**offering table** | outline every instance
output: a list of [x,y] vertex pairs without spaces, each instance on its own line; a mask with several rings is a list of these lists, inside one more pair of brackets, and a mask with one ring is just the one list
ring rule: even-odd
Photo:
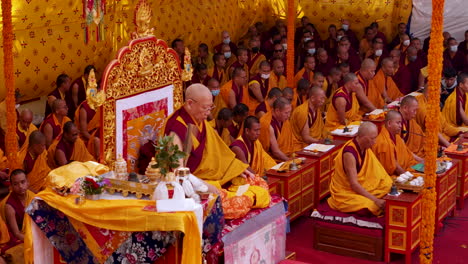
[[453,215],[455,208],[456,204],[457,184],[457,177],[459,169],[459,164],[460,164],[458,160],[452,160],[452,166],[448,170],[443,173],[437,175],[436,185],[437,197],[436,220],[436,224],[435,228],[436,232],[441,228],[442,222],[449,214]]
[[291,221],[295,219],[307,211],[312,209],[314,205],[314,196],[315,198],[314,189],[314,180],[317,175],[319,162],[316,160],[305,158],[303,163],[299,165],[298,170],[294,171],[289,170],[285,172],[279,172],[274,169],[267,170],[267,175],[268,179],[279,179],[278,186],[278,194],[284,197],[288,202]]
[[[456,190],[457,204],[457,209],[463,209],[464,207],[465,198],[468,196],[468,151],[465,147],[462,151],[456,151],[457,145],[459,143],[454,143],[450,147],[446,149],[445,154],[449,157],[455,160],[459,160],[459,172],[457,178],[457,186]],[[461,143],[468,142],[464,137]],[[449,150],[453,149],[453,151]]]

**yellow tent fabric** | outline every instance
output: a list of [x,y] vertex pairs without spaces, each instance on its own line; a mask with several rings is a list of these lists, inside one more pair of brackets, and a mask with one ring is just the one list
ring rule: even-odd
[[[54,88],[56,76],[64,71],[74,79],[82,75],[84,67],[88,64],[94,64],[100,73],[121,47],[127,45],[130,33],[134,31],[133,14],[137,1],[124,0],[118,1],[106,1],[104,20],[104,33],[101,41],[96,41],[97,27],[93,23],[89,28],[89,42],[84,44],[84,36],[83,1],[67,1],[49,0],[47,5],[40,1],[12,1],[13,6],[12,10],[15,37],[14,42],[14,58],[16,85],[25,99],[34,98],[48,93]],[[258,21],[264,22],[266,30],[272,25],[275,17],[284,18],[287,0],[251,0],[197,1],[175,0],[173,1],[149,1],[153,11],[152,25],[155,29],[154,33],[157,38],[164,39],[169,43],[176,38],[182,38],[195,57],[198,44],[205,43],[211,48],[221,42],[220,32],[227,29],[236,43],[247,31],[247,27]],[[374,21],[378,21],[383,32],[389,37],[395,35],[397,22],[406,22],[411,11],[411,0],[392,1],[388,4],[384,1],[356,1],[352,4],[345,0],[335,1],[298,1],[298,18],[306,14],[317,27],[323,39],[327,37],[327,28],[329,24],[340,25],[339,20],[349,18],[353,29],[360,37],[365,26]],[[5,97],[6,89],[0,89],[0,101]],[[4,83],[3,74],[0,78],[0,83]],[[0,49],[0,56],[3,57],[3,50]],[[3,71],[3,64],[0,64],[0,71]]]

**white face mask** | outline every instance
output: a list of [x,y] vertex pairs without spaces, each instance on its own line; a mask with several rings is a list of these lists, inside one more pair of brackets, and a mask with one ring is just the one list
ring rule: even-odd
[[450,46],[450,50],[453,52],[457,52],[458,48],[458,46],[456,45],[452,45],[454,46]]
[[404,40],[403,43],[404,46],[409,46],[410,44],[410,40]]
[[304,43],[308,42],[308,41],[312,39],[310,38],[304,38]]
[[345,24],[343,24],[342,27],[346,32],[349,28],[349,25]]
[[286,49],[287,51],[287,43],[283,43],[282,45],[285,51]]
[[226,59],[229,59],[231,56],[231,52],[224,52],[224,55]]
[[261,78],[267,80],[265,79],[269,79],[270,75],[271,74],[261,74]]
[[310,49],[308,49],[308,53],[313,55],[314,53],[315,55],[316,49],[314,48]]
[[337,41],[340,41],[341,40],[343,36],[339,35],[337,37]]
[[229,37],[224,39],[223,38],[223,43],[228,44],[231,42],[230,38]]
[[379,49],[375,51],[375,56],[380,57],[382,54],[383,50]]

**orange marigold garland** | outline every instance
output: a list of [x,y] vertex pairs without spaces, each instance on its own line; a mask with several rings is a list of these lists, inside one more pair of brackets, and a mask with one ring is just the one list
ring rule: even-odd
[[11,0],[2,0],[1,8],[2,6],[3,30],[3,42],[4,64],[4,70],[5,86],[7,89],[6,99],[7,121],[7,127],[5,145],[6,143],[6,151],[9,162],[10,168],[15,168],[16,154],[18,150],[18,144],[16,136],[16,113],[15,104],[16,106],[15,93],[14,64],[13,63],[13,36],[12,13],[11,15],[12,5]]
[[294,80],[294,45],[295,25],[296,15],[295,0],[288,0],[287,5],[288,3],[287,10],[287,51],[286,55],[287,63],[286,67],[287,83],[289,87],[295,87]]
[[426,177],[425,181],[426,187],[423,191],[420,253],[420,263],[432,263],[433,255],[433,244],[435,223],[436,199],[436,162],[438,145],[439,119],[440,112],[439,108],[440,96],[440,79],[442,71],[443,39],[442,33],[443,31],[443,20],[444,0],[432,0],[432,21],[430,39],[430,47],[428,57],[428,106],[426,119],[425,123],[427,128],[425,150],[426,155],[425,164],[425,169]]

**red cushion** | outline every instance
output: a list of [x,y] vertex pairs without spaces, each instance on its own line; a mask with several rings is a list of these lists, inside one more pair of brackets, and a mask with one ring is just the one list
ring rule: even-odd
[[383,237],[384,235],[384,230],[382,229],[377,229],[361,227],[356,226],[352,225],[348,225],[340,223],[334,223],[315,219],[317,218],[312,218],[315,220],[313,222],[316,227],[321,227],[331,229],[339,230],[368,236],[375,237]]

